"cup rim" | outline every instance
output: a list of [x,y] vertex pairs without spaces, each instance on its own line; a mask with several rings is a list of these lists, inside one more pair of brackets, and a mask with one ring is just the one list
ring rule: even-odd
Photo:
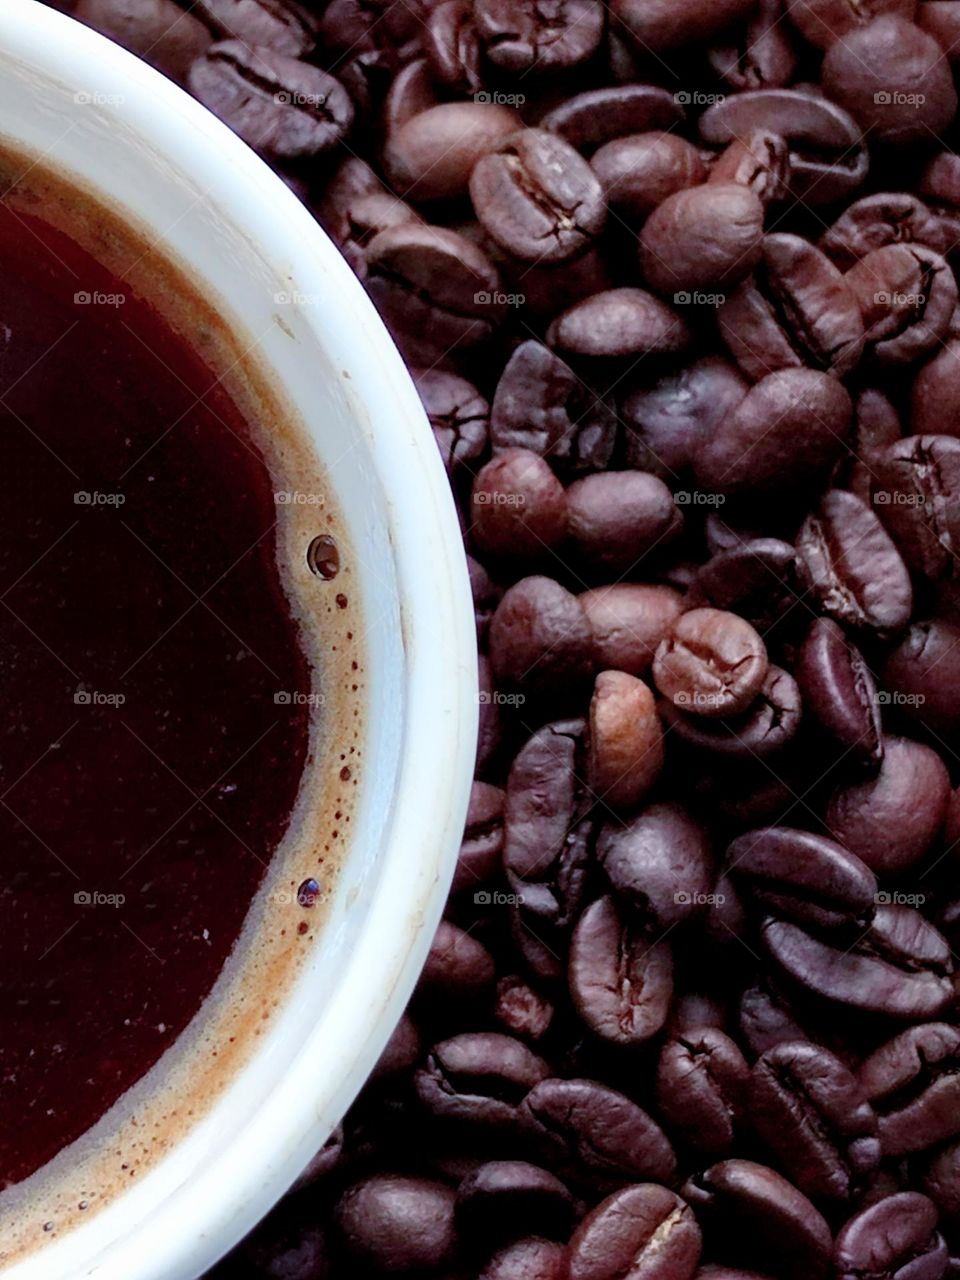
[[[191,1280],[229,1250],[284,1193],[362,1087],[409,999],[439,920],[455,865],[472,779],[478,717],[476,648],[472,607],[460,530],[446,476],[418,395],[395,346],[360,283],[309,211],[252,150],[180,87],[101,35],[36,0],[8,0],[0,12],[0,53],[74,91],[95,76],[124,90],[124,123],[179,170],[222,195],[234,225],[244,230],[269,217],[272,238],[256,241],[263,254],[283,262],[293,287],[308,296],[335,289],[338,328],[321,333],[321,319],[305,312],[302,319],[341,372],[358,430],[365,435],[383,495],[400,601],[405,665],[405,711],[399,777],[364,926],[343,975],[343,991],[292,1058],[275,1070],[276,1082],[268,1104],[236,1125],[228,1143],[158,1201],[144,1218],[103,1231],[128,1193],[121,1193],[89,1222],[15,1264],[7,1274],[25,1280],[56,1279],[65,1273],[47,1260],[84,1238],[83,1254],[70,1260],[71,1279],[95,1274],[99,1280]],[[211,1114],[226,1104],[222,1094],[210,1107]],[[363,998],[345,995],[352,982]]]

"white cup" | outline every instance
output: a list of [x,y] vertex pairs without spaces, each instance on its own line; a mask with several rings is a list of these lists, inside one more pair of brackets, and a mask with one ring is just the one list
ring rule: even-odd
[[[305,208],[250,150],[180,89],[105,39],[32,0],[4,0],[0,13],[0,142],[26,152],[137,221],[171,257],[185,266],[239,336],[256,339],[258,360],[285,391],[342,505],[362,598],[368,682],[363,771],[353,828],[332,905],[302,971],[252,1053],[209,1105],[142,1174],[78,1226],[52,1230],[2,1271],[13,1280],[184,1280],[197,1276],[238,1241],[288,1188],[360,1090],[410,995],[443,906],[465,814],[475,749],[477,694],[473,620],[460,536],[443,469],[415,390],[391,341],[354,276]],[[154,1072],[155,1090],[164,1090],[162,1058]],[[289,297],[277,325],[275,294]]]

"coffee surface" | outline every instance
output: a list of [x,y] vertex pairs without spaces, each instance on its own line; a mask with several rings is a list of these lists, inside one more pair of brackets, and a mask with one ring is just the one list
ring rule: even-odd
[[22,202],[0,205],[0,512],[0,680],[5,698],[0,750],[0,1071],[5,1109],[0,1141],[0,1186],[22,1180],[91,1126],[168,1048],[199,1008],[222,968],[292,811],[307,752],[310,675],[277,568],[273,484],[243,414],[199,356],[188,324],[179,336],[142,297]]

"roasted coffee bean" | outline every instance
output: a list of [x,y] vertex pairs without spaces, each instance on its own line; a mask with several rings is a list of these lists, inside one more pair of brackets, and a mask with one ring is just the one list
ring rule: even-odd
[[737,183],[749,187],[764,205],[787,198],[789,193],[788,180],[790,176],[790,153],[786,141],[778,134],[761,129],[753,129],[743,138],[735,138],[715,160],[707,180],[712,183]]
[[514,110],[500,104],[475,102],[444,102],[417,113],[390,134],[385,148],[384,163],[392,187],[406,199],[421,201],[448,199],[466,194],[470,175],[478,160],[496,148],[520,126],[520,119]]
[[800,1190],[815,1200],[846,1201],[861,1188],[880,1162],[877,1118],[857,1078],[826,1049],[803,1041],[778,1045],[764,1053],[751,1071],[748,1097],[749,1121]]
[[829,798],[825,818],[826,825],[836,838],[882,876],[899,876],[912,869],[932,848],[943,827],[950,795],[950,780],[944,763],[933,748],[903,738],[885,737],[881,767],[874,777],[838,787]]
[[[413,1070],[421,1055],[421,1038],[416,1026],[409,1016],[405,1014],[395,1028],[371,1075],[371,1080],[384,1080]],[[343,1135],[341,1130],[339,1143],[342,1155]],[[318,1154],[322,1156],[327,1149],[326,1145]],[[331,1142],[335,1140],[337,1132],[335,1129]]]
[[642,676],[649,671],[658,646],[671,629],[683,608],[683,597],[669,586],[619,583],[584,592],[579,598],[592,633],[594,654],[598,666]]
[[651,942],[619,913],[612,898],[608,896],[599,899],[589,906],[578,921],[571,942],[568,973],[572,998],[582,1020],[601,1039],[620,1045],[638,1045],[656,1035],[665,1022],[673,992],[672,958],[669,946],[663,942]]
[[703,444],[693,460],[697,480],[706,490],[731,495],[761,493],[765,496],[811,483],[824,475],[840,455],[851,428],[852,406],[849,395],[836,379],[820,371],[805,369],[787,369],[770,374],[757,383]]
[[653,677],[659,691],[678,708],[691,714],[713,717],[728,717],[745,711],[761,688],[768,666],[766,650],[762,639],[750,624],[735,614],[711,608],[699,608],[681,615],[658,648],[653,665]]
[[838,40],[872,22],[875,18],[884,14],[897,14],[909,19],[913,17],[917,0],[871,0],[853,5],[843,0],[787,0],[787,13],[791,21],[806,39],[822,50],[827,50]]
[[960,721],[960,628],[942,618],[917,623],[909,629],[899,646],[890,653],[882,670],[882,680],[888,705],[894,705],[905,716],[936,734],[953,733]]
[[903,630],[911,616],[913,600],[910,578],[900,554],[874,511],[852,493],[833,489],[824,496],[817,511],[808,516],[796,539],[801,581],[822,611],[846,626],[883,635]]
[[371,1266],[379,1271],[408,1272],[443,1267],[451,1262],[456,1249],[456,1231],[454,1221],[455,1192],[441,1183],[420,1178],[381,1174],[371,1176],[349,1188],[336,1206],[336,1222],[344,1244],[354,1262]]
[[960,442],[947,435],[909,436],[884,451],[876,461],[873,491],[875,508],[897,544],[908,566],[913,572],[933,580],[956,576],[957,552],[960,547]]
[[780,135],[786,140],[790,152],[789,181],[791,193],[811,206],[824,205],[848,197],[864,183],[869,165],[869,158],[860,127],[850,114],[823,95],[798,89],[765,89],[729,96],[707,108],[700,119],[700,131],[704,142],[713,145],[724,145],[757,129]]
[[867,351],[882,363],[912,363],[937,347],[947,334],[957,302],[957,284],[952,271],[944,258],[926,246],[895,244],[871,251],[847,272],[845,279],[857,300],[863,315]]
[[491,995],[495,978],[495,964],[489,952],[478,940],[447,920],[440,922],[418,984],[418,994],[423,1000],[453,1002],[478,1001]]
[[516,756],[510,771],[504,807],[504,865],[509,872],[525,881],[542,878],[568,848],[569,833],[582,813],[577,755],[584,726],[580,720],[551,723],[534,733]]
[[597,677],[590,706],[588,778],[595,795],[606,805],[616,808],[631,808],[641,801],[654,784],[663,766],[663,733],[652,690],[638,678],[620,671],[603,671]]
[[767,1276],[754,1271],[747,1271],[741,1268],[731,1268],[723,1266],[708,1266],[697,1271],[694,1280],[770,1280]]
[[798,684],[786,670],[770,665],[758,693],[749,709],[740,715],[717,720],[685,713],[669,702],[663,705],[664,720],[668,730],[689,747],[726,756],[762,759],[780,753],[794,738],[800,727],[803,709]]
[[574,1184],[595,1182],[606,1188],[649,1178],[670,1184],[676,1175],[676,1159],[672,1148],[656,1121],[626,1096],[603,1084],[585,1079],[547,1079],[534,1087],[521,1104],[521,1123],[544,1158]]
[[745,0],[720,0],[709,7],[695,0],[618,0],[611,8],[612,14],[639,48],[659,53],[682,45],[706,40],[749,14],[752,6]]
[[591,166],[601,185],[608,203],[627,217],[644,218],[670,195],[706,181],[708,173],[700,152],[690,143],[673,133],[661,132],[630,135],[607,143],[596,151],[591,161]]
[[663,1044],[657,1068],[656,1095],[660,1110],[670,1127],[681,1135],[686,1145],[700,1154],[715,1156],[727,1154],[732,1148],[736,1134],[743,1119],[749,1068],[739,1048],[722,1030],[710,1026],[690,1030]]
[[680,371],[666,374],[651,386],[642,385],[630,391],[624,399],[621,410],[626,429],[626,450],[629,465],[653,473],[672,483],[689,471],[698,447],[746,395],[748,384],[730,363],[717,356],[707,356],[690,364]]
[[660,554],[682,530],[683,518],[667,485],[655,475],[639,471],[608,471],[587,476],[573,483],[566,491],[566,507],[570,540],[578,555],[605,574],[618,577],[627,572],[636,572],[648,556]]
[[522,687],[533,693],[560,693],[587,681],[593,672],[593,635],[585,612],[578,599],[553,580],[545,577],[531,577],[522,580],[507,590],[491,621],[489,636],[490,658],[497,680],[514,687]]
[[511,975],[501,979],[498,984],[494,1014],[496,1019],[508,1034],[536,1042],[546,1034],[552,1021],[554,1013],[553,1005],[542,995],[517,976]]
[[840,464],[838,479],[846,475],[846,483],[839,486],[848,488],[869,505],[873,505],[871,488],[877,463],[884,450],[902,437],[902,429],[899,414],[887,395],[873,388],[865,388],[856,396],[854,419],[849,461]]
[[565,1248],[558,1242],[532,1237],[509,1244],[494,1255],[480,1273],[479,1280],[563,1280],[565,1265]]
[[192,63],[202,55],[211,42],[211,34],[196,15],[184,11],[172,0],[77,0],[73,16],[138,55],[176,81],[185,82]]
[[437,105],[438,100],[429,65],[425,58],[416,58],[403,67],[392,80],[385,97],[383,111],[385,132],[388,139],[415,116]]
[[610,460],[616,442],[617,424],[615,415],[607,403],[593,394],[560,357],[536,340],[527,340],[517,347],[500,377],[493,400],[491,416],[491,438],[495,451],[516,447],[528,449],[573,472],[605,467]]
[[492,238],[509,254],[524,261],[539,263],[563,262],[581,252],[602,229],[607,214],[601,187],[589,166],[565,140],[543,129],[524,129],[507,137],[474,165],[469,182],[470,195],[478,218]]
[[810,625],[797,656],[796,673],[805,708],[851,761],[873,771],[878,767],[883,757],[881,706],[873,677],[862,655],[832,619],[818,618]]
[[309,11],[293,0],[200,0],[193,11],[216,30],[220,39],[235,39],[251,46],[265,46],[278,53],[300,58],[308,56],[315,48],[318,22]]
[[879,905],[870,928],[849,946],[825,940],[787,920],[769,920],[762,928],[762,937],[772,958],[792,980],[814,995],[857,1009],[907,1021],[937,1017],[953,1000],[950,951],[943,937],[916,911],[906,905]]
[[551,0],[536,5],[529,0],[477,0],[474,9],[476,24],[491,64],[512,74],[525,74],[532,71],[542,74],[574,67],[590,58],[597,50],[604,31],[604,10],[598,0]]
[[675,355],[684,351],[690,343],[690,332],[685,322],[675,310],[645,290],[634,288],[617,288],[595,294],[570,308],[555,319],[547,334],[549,344],[564,354],[608,360],[653,355]]
[[692,290],[708,291],[733,285],[748,274],[760,259],[764,217],[763,204],[749,187],[739,184],[707,183],[677,192],[663,201],[646,221],[640,235],[640,260],[644,278],[654,290],[678,301],[688,301],[682,295]]
[[916,435],[932,434],[960,436],[960,342],[953,339],[935,353],[932,359],[919,370],[913,384],[911,400],[911,428]]
[[441,370],[431,369],[415,371],[414,381],[430,422],[447,471],[451,474],[461,467],[473,462],[483,453],[487,441],[490,406],[474,385],[458,375]]
[[876,906],[877,884],[875,876],[860,858],[835,842],[814,833],[784,826],[776,826],[751,831],[739,836],[730,844],[727,856],[728,872],[750,898],[758,902],[765,912],[825,930],[854,925],[860,931],[872,920]]
[[479,713],[477,756],[477,769],[481,771],[500,746],[501,728],[500,706],[497,696],[491,665],[485,654],[479,654],[478,659],[478,691]]
[[828,96],[849,111],[864,129],[889,145],[908,145],[942,133],[951,123],[957,111],[957,98],[948,64],[936,40],[907,19],[894,14],[884,14],[867,25],[854,29],[827,49],[822,68],[823,86]]
[[846,209],[822,237],[820,247],[841,270],[845,271],[876,250],[896,244],[923,245],[944,255],[953,246],[944,223],[922,200],[907,192],[874,193],[853,203]]
[[594,1208],[581,1222],[570,1241],[567,1262],[569,1280],[614,1280],[618,1277],[682,1280],[691,1280],[696,1270],[701,1251],[701,1233],[690,1207],[666,1187],[648,1183],[629,1187],[615,1193]]
[[475,95],[481,90],[481,43],[474,19],[473,6],[463,0],[446,0],[431,8],[421,38],[424,52],[431,72],[436,80],[450,90]]
[[821,251],[799,236],[777,233],[763,237],[761,258],[752,276],[739,285],[721,308],[718,317],[721,334],[735,359],[747,375],[756,381],[777,369],[812,367],[844,377],[859,363],[864,343],[864,326],[858,299],[841,273]]
[[578,150],[590,152],[604,144],[618,138],[651,132],[671,130],[683,121],[684,112],[675,95],[658,86],[647,84],[620,84],[589,90],[564,100],[545,114],[540,121],[540,127],[559,134]]
[[736,42],[721,38],[719,45],[710,51],[709,60],[714,72],[734,89],[742,91],[778,88],[789,83],[796,67],[797,58],[789,26],[783,20],[783,6],[781,0],[761,0],[754,13],[747,18]]
[[546,1170],[523,1161],[493,1161],[482,1165],[460,1183],[457,1192],[456,1214],[458,1227],[469,1238],[482,1241],[486,1248],[493,1241],[516,1239],[528,1234],[564,1239],[569,1232],[573,1213],[573,1203],[569,1192],[560,1180]]
[[927,1165],[923,1178],[923,1189],[935,1204],[946,1224],[954,1231],[960,1219],[960,1142],[955,1141],[940,1149]]
[[489,555],[501,557],[513,554],[525,561],[544,561],[561,544],[568,532],[568,496],[546,462],[536,454],[524,449],[510,449],[498,454],[477,473],[472,490],[472,535],[478,546]]
[[780,624],[800,623],[808,614],[802,598],[803,590],[797,572],[797,555],[793,545],[773,538],[757,538],[740,541],[728,550],[717,553],[700,568],[687,595],[688,605],[706,606],[739,614],[765,635]]
[[383,190],[356,195],[343,210],[342,234],[338,239],[338,245],[360,279],[366,278],[366,247],[377,234],[392,227],[420,221],[412,207]]
[[730,1245],[740,1254],[763,1254],[778,1265],[776,1275],[793,1280],[824,1280],[829,1275],[832,1239],[827,1223],[809,1200],[789,1182],[774,1170],[747,1160],[731,1159],[719,1163],[692,1178],[684,1187],[683,1194],[707,1227],[708,1242],[711,1232],[728,1237]]
[[516,1124],[517,1108],[529,1090],[550,1074],[547,1064],[518,1040],[495,1032],[478,1032],[459,1035],[435,1045],[415,1075],[416,1092],[424,1108],[437,1119],[454,1121],[463,1125],[508,1128]]
[[945,1273],[948,1258],[946,1245],[937,1231],[937,1214],[935,1205],[927,1198],[915,1192],[904,1192],[886,1197],[858,1213],[845,1224],[836,1238],[834,1260],[838,1280],[857,1280],[868,1275],[883,1280],[941,1280]]
[[624,826],[621,822],[609,823],[601,829],[597,842],[597,856],[619,901],[629,906],[636,921],[654,936],[704,910],[712,886],[714,871],[711,847],[705,830],[674,803],[658,803],[650,806]]
[[189,90],[255,149],[278,160],[304,160],[335,147],[349,132],[355,115],[351,99],[339,81],[325,71],[265,47],[250,47],[236,39],[214,44],[192,66],[189,76]]
[[884,1156],[889,1158],[930,1149],[960,1133],[960,1112],[957,1105],[960,1094],[960,1030],[945,1023],[930,1023],[905,1031],[875,1051],[862,1065],[860,1072],[861,1081],[879,1116],[879,1130]]
[[738,1031],[749,1052],[757,1058],[770,1049],[782,1043],[803,1041],[807,1039],[806,1033],[796,1020],[781,993],[762,987],[747,987],[741,998],[738,1013]]

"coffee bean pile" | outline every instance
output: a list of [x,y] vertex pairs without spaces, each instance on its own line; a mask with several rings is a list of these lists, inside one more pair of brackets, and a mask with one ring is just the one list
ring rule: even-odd
[[960,1276],[960,1021],[955,994],[960,922],[960,598],[960,181],[952,59],[960,58],[960,0],[332,0],[303,8],[283,0],[64,0],[65,6],[177,78],[279,169],[333,237],[370,293],[414,373],[459,505],[476,607],[482,723],[470,812],[450,901],[417,991],[370,1083],[295,1191],[215,1274],[281,1280],[402,1275],[452,1280],[928,1280]]

